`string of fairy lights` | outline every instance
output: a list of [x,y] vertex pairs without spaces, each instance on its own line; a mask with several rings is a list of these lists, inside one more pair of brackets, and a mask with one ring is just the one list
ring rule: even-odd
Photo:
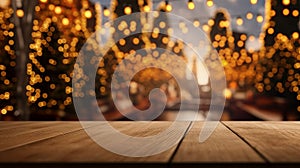
[[[40,111],[52,109],[60,111],[57,115],[61,117],[66,114],[62,111],[72,111],[72,88],[71,83],[72,75],[72,69],[80,48],[88,37],[95,31],[101,29],[103,17],[111,19],[116,17],[114,10],[118,4],[116,0],[112,1],[111,6],[108,4],[92,3],[87,0],[39,0],[39,4],[35,8],[35,17],[33,21],[32,34],[33,43],[29,45],[30,51],[28,55],[27,72],[29,80],[25,91],[32,110]],[[215,26],[228,31],[224,34],[216,33],[212,38],[212,47],[217,48],[225,70],[229,89],[246,88],[254,85],[258,92],[276,91],[280,93],[290,92],[295,94],[298,101],[300,100],[300,76],[299,72],[300,64],[299,30],[294,32],[289,36],[279,33],[275,37],[273,46],[262,46],[260,50],[247,50],[245,46],[247,40],[254,41],[256,37],[243,33],[236,35],[230,33],[230,18],[226,18],[216,23],[215,18],[207,18],[207,23],[200,23],[200,20],[194,20],[193,24],[209,34]],[[0,58],[0,84],[1,116],[8,115],[15,116],[16,104],[13,96],[16,79],[12,72],[16,64],[15,59],[16,55],[13,47],[15,43],[14,38],[14,24],[11,19],[14,11],[19,18],[24,17],[24,12],[21,6],[15,12],[8,3],[0,6],[0,23],[1,53],[7,54],[8,60]],[[265,7],[268,8],[266,16],[259,13],[247,12],[231,16],[237,25],[243,25],[246,20],[261,23],[265,22],[265,28],[258,39],[263,40],[266,36],[275,34],[275,24],[271,18],[276,16],[276,12],[281,12],[286,17],[299,17],[299,9],[287,8],[297,2],[293,0],[281,0],[286,7],[280,11],[276,11],[271,8],[271,3]],[[155,1],[137,0],[140,10],[146,12],[150,11],[152,3],[161,3],[160,8],[167,12],[173,11],[172,1]],[[100,85],[99,90],[102,95],[108,95],[109,78],[105,63],[102,62],[98,71]],[[112,54],[115,58],[106,64],[115,66],[131,51],[125,52],[118,48],[130,42],[122,39],[112,49]],[[181,41],[175,42],[162,37],[162,43],[179,53],[183,47]],[[134,12],[133,7],[129,4],[123,6],[123,13],[128,15]],[[127,29],[120,25],[120,32],[133,31],[136,23],[129,23]],[[193,0],[187,0],[187,11],[195,10],[196,4]],[[212,0],[206,0],[207,7],[212,7],[216,3]],[[129,43],[138,44],[143,40],[135,38]],[[182,32],[189,31],[184,26],[178,25]],[[276,52],[284,59],[278,60],[274,58]],[[283,75],[287,71],[288,75],[286,81],[282,82]],[[256,5],[259,0],[248,0],[252,5]],[[160,23],[158,28],[165,28],[167,23]],[[300,105],[297,110],[300,112]],[[152,36],[156,36],[155,32]]]

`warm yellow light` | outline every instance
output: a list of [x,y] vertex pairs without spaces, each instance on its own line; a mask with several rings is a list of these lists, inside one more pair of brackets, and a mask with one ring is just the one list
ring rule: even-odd
[[124,9],[124,13],[127,15],[131,14],[132,12],[132,10],[130,6],[126,6]]
[[67,18],[63,18],[62,20],[62,24],[66,26],[67,25],[69,25],[69,19]]
[[188,5],[188,9],[193,10],[195,7],[195,5],[193,1],[191,0],[189,0]]
[[56,6],[54,10],[56,14],[61,14],[62,12],[62,10],[60,6],[57,6],[57,8]]
[[290,0],[282,0],[282,4],[285,5],[289,5],[290,4]]
[[124,39],[120,39],[119,43],[122,47],[123,46],[126,44],[126,40]]
[[207,0],[206,4],[207,4],[208,7],[210,7],[214,5],[214,4],[213,0]]
[[40,0],[41,3],[47,3],[49,1],[47,0]]
[[55,6],[52,4],[51,3],[48,7],[48,9],[52,11],[53,10],[55,9]]
[[229,27],[229,21],[222,21],[219,23],[219,27],[224,28]]
[[143,7],[144,11],[145,12],[150,12],[150,7],[147,5],[146,5]]
[[298,10],[294,10],[292,13],[293,16],[295,17],[299,16],[299,11]]
[[6,109],[2,109],[1,112],[3,115],[7,114],[7,110]]
[[257,3],[257,0],[250,0],[250,3],[254,5],[255,4]]
[[223,93],[223,94],[226,99],[230,99],[232,97],[232,93],[230,89],[225,89]]
[[236,24],[238,25],[242,25],[243,23],[243,19],[239,17],[238,19],[237,17]]
[[289,9],[284,9],[283,11],[283,15],[285,15],[285,16],[289,14]]
[[213,26],[215,23],[213,19],[209,19],[208,22],[207,22],[209,26]]
[[247,13],[246,17],[249,21],[250,20],[253,18],[253,14],[249,12],[250,13]]
[[104,11],[103,12],[104,16],[108,17],[110,14],[110,10],[108,8],[104,7]]
[[167,2],[165,7],[167,12],[173,11],[172,10],[172,5],[171,5],[168,3]]
[[197,20],[196,19],[193,23],[193,24],[195,27],[199,27],[200,26],[200,22]]
[[24,11],[21,9],[17,9],[16,14],[16,15],[20,18],[24,17]]
[[138,38],[134,38],[133,40],[133,44],[137,45],[138,43],[139,45],[139,39]]
[[273,34],[274,33],[274,29],[273,28],[269,28],[268,30],[268,34]]
[[259,17],[258,15],[256,19],[258,23],[262,23],[263,21],[263,16],[259,15]]
[[208,25],[203,25],[202,28],[205,32],[208,32],[210,28],[209,27]]
[[92,12],[89,10],[87,10],[87,12],[86,10],[84,14],[86,18],[90,19],[92,16]]
[[292,36],[294,39],[298,39],[299,37],[299,33],[298,32],[294,32],[292,35]]

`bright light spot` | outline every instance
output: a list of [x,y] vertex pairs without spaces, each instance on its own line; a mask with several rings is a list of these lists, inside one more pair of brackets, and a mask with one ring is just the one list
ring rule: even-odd
[[250,3],[254,5],[255,4],[257,3],[257,0],[250,0]]
[[292,36],[294,39],[298,39],[299,37],[299,33],[298,32],[294,32],[292,35]]
[[127,6],[124,8],[124,12],[127,16],[128,15],[132,13],[132,11],[131,7]]
[[63,18],[62,20],[62,24],[66,26],[67,25],[69,25],[69,19],[67,18]]
[[282,0],[282,3],[285,5],[289,5],[290,4],[290,0]]
[[263,20],[263,16],[259,15],[259,17],[258,15],[256,19],[258,23],[262,23],[264,19]]
[[108,17],[110,14],[110,10],[105,7],[104,6],[104,11],[103,12],[104,16]]
[[24,15],[24,11],[21,9],[19,9],[16,11],[16,15],[20,18],[22,18]]
[[223,94],[226,99],[230,99],[232,97],[232,93],[231,90],[226,88],[223,93]]
[[168,2],[165,7],[167,12],[168,12],[172,11],[172,7]]
[[55,6],[54,12],[57,14],[61,14],[62,12],[62,11],[61,7],[57,6],[56,8]]
[[212,7],[214,4],[213,0],[207,0],[207,2],[206,2],[208,7]]
[[299,11],[298,10],[294,10],[292,13],[293,16],[295,17],[299,16]]
[[195,5],[193,1],[191,0],[189,0],[188,5],[188,9],[193,10],[195,7]]
[[284,9],[283,11],[283,15],[287,16],[289,13],[290,12],[289,9]]
[[246,17],[249,21],[250,20],[253,18],[253,14],[249,12],[250,13],[247,13]]
[[150,11],[150,7],[147,5],[146,5],[143,7],[144,11],[145,12],[149,12]]
[[6,109],[2,109],[1,112],[3,115],[7,114],[7,110]]
[[84,14],[86,18],[90,19],[92,16],[92,12],[89,10],[87,10],[87,12],[86,10]]
[[197,20],[196,19],[193,23],[193,24],[195,27],[199,27],[200,26],[200,22]]
[[240,16],[239,19],[238,17],[236,21],[237,25],[242,25],[243,24],[243,20]]

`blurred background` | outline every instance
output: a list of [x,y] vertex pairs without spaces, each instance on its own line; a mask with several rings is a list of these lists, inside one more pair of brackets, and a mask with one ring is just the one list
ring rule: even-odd
[[[72,80],[74,65],[80,50],[90,36],[96,31],[101,31],[108,21],[112,21],[118,17],[136,12],[143,12],[156,11],[167,12],[181,16],[192,22],[193,26],[202,30],[211,41],[212,47],[216,49],[225,71],[227,86],[223,93],[226,98],[225,108],[221,120],[262,120],[266,121],[295,120],[300,120],[300,14],[300,0],[125,0],[0,0],[0,120],[10,121],[15,120],[78,120],[76,114],[72,100]],[[169,73],[159,69],[146,69],[137,73],[130,83],[130,99],[137,108],[143,110],[149,107],[148,93],[154,88],[160,88],[167,96],[167,105],[164,112],[155,120],[174,120],[182,102],[188,104],[185,109],[187,120],[191,112],[188,107],[199,106],[199,115],[198,120],[204,120],[210,107],[211,93],[210,75],[206,69],[205,64],[197,59],[194,53],[190,52],[182,41],[174,39],[167,35],[159,34],[163,29],[172,32],[188,33],[189,28],[184,21],[165,18],[163,22],[153,21],[154,33],[147,35],[146,41],[142,33],[119,40],[109,51],[99,65],[95,82],[95,93],[73,93],[79,97],[85,94],[94,94],[97,98],[97,103],[107,120],[130,120],[118,112],[112,100],[110,84],[113,73],[116,67],[125,57],[148,44],[155,48],[165,48],[178,55],[178,59],[186,61],[187,67],[193,71],[199,86],[200,100],[193,99],[193,91],[186,90],[179,88],[177,82]],[[115,34],[107,34],[108,38],[122,33],[126,34],[136,31],[136,22],[121,22],[114,25],[117,30]],[[153,58],[168,58],[167,53],[152,53]],[[129,108],[127,113],[137,113]],[[123,97],[121,93],[115,96]],[[93,115],[86,118],[93,119]],[[126,101],[122,102],[126,107]]]

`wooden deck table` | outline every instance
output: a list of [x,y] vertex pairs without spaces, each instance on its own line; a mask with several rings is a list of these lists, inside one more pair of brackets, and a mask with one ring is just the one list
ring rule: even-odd
[[[245,167],[300,167],[300,122],[220,122],[218,126],[210,138],[203,143],[198,142],[199,134],[204,122],[186,122],[191,125],[186,134],[177,145],[162,153],[149,157],[139,157],[137,158],[121,156],[110,152],[102,148],[93,141],[86,133],[81,126],[79,122],[0,122],[0,167],[73,167],[142,167]],[[156,121],[158,122],[110,122],[111,125],[129,135],[138,136],[150,136],[158,133],[170,126],[172,122]],[[91,128],[95,127],[95,122],[87,122]]]

